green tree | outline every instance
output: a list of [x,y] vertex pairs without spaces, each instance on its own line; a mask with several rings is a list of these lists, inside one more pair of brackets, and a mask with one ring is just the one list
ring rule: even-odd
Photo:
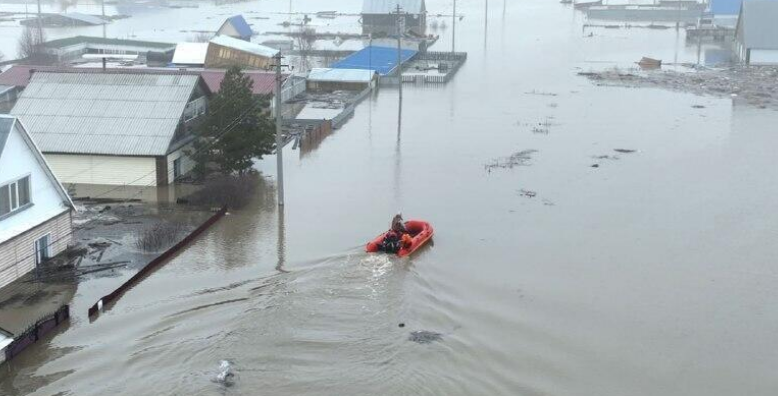
[[254,159],[259,159],[272,152],[275,146],[274,136],[275,126],[266,110],[267,106],[267,98],[257,98],[252,93],[253,82],[248,76],[244,75],[239,67],[232,67],[227,70],[219,91],[210,101],[205,119],[197,131],[194,156],[197,164],[195,171],[199,176],[206,176],[214,166],[219,173],[241,175],[251,171]]

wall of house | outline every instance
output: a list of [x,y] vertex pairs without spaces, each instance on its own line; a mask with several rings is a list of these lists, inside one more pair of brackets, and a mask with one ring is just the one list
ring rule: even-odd
[[272,63],[272,58],[268,58],[230,48],[224,47],[210,42],[206,55],[205,68],[227,68],[231,66],[236,65],[249,69],[264,69],[269,68]]
[[328,92],[342,90],[359,91],[363,91],[369,87],[369,83],[342,82],[332,81],[309,81],[307,86],[308,91],[319,92]]
[[226,23],[217,31],[217,35],[223,35],[230,36],[236,38],[241,38],[240,34],[237,31],[231,23]]
[[181,158],[181,170],[183,176],[189,173],[194,169],[195,161],[186,154],[187,151],[191,152],[195,150],[192,142],[171,153],[167,157],[167,184],[171,184],[175,182],[174,169],[174,160]]
[[33,151],[27,144],[22,136],[22,132],[16,129],[8,136],[5,147],[0,158],[0,186],[29,175],[30,179],[30,205],[0,219],[0,243],[7,241],[14,235],[26,231],[35,226],[44,222],[61,213],[69,208],[64,199],[57,190],[58,186],[50,179]]
[[26,232],[10,240],[0,244],[0,288],[10,283],[36,268],[35,241],[48,234],[50,242],[48,256],[53,257],[67,249],[72,240],[72,220],[70,210],[66,208],[65,212]]
[[109,185],[151,186],[157,184],[156,169],[156,161],[154,157],[103,156],[93,155],[54,154],[44,154],[57,178],[63,183]]
[[750,65],[774,65],[778,64],[778,50],[765,50],[751,49],[750,54]]

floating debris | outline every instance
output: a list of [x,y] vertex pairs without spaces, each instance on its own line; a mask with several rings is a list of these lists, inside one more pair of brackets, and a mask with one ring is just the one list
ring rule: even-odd
[[531,198],[535,198],[537,195],[538,194],[534,191],[522,189],[520,190],[519,191],[519,195],[523,197]]
[[628,154],[634,153],[638,150],[630,149],[626,149],[616,148],[618,149],[614,149],[614,151],[619,153]]
[[538,150],[530,149],[517,152],[508,157],[504,158],[495,159],[492,163],[485,165],[485,169],[489,172],[496,168],[507,169],[511,169],[518,166],[529,166],[532,159],[532,154],[536,153]]
[[214,377],[214,382],[219,383],[225,386],[231,386],[233,383],[234,374],[232,370],[232,366],[230,362],[226,360],[222,360],[220,363],[219,370],[215,378]]
[[692,105],[692,108],[697,109],[704,109],[707,107],[703,105]]
[[550,96],[553,97],[559,96],[558,95],[557,93],[538,91],[533,89],[532,91],[526,92],[524,93],[527,95]]
[[408,340],[420,344],[429,344],[435,342],[441,341],[444,336],[440,333],[428,331],[415,331],[410,333]]

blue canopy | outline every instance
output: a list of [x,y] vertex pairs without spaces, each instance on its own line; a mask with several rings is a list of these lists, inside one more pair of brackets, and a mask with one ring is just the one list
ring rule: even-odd
[[[369,46],[333,64],[330,68],[343,69],[351,69],[374,70],[382,76],[389,75],[393,73],[397,66],[398,51],[397,48],[387,47]],[[401,51],[401,60],[403,64],[416,55],[417,51],[405,49]]]

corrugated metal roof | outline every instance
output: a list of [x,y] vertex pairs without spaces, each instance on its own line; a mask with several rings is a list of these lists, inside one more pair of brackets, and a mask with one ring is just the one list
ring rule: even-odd
[[372,70],[354,69],[317,68],[315,68],[310,71],[308,78],[309,81],[320,82],[333,82],[356,83],[370,83],[376,72]]
[[[250,78],[253,81],[252,90],[253,95],[263,95],[272,94],[275,90],[275,73],[259,71],[243,70],[242,73]],[[215,93],[219,91],[226,72],[226,70],[203,70],[200,73],[211,92]],[[284,80],[288,75],[283,75]]]
[[166,154],[182,114],[199,80],[199,76],[188,74],[90,73],[66,73],[36,72],[10,113],[21,119],[43,152],[143,156],[158,156]]
[[748,0],[743,3],[739,19],[738,24],[742,24],[743,37],[739,37],[739,40],[743,41],[747,49],[778,49],[778,1],[766,0]]
[[274,57],[280,52],[275,49],[258,44],[253,43],[227,36],[220,35],[213,38],[210,42],[222,46],[257,55],[268,58]]
[[[332,68],[341,69],[352,69],[375,70],[382,76],[391,74],[397,66],[397,48],[371,46],[363,49],[331,65]],[[405,49],[401,51],[402,62],[405,63],[415,55],[417,51]]]
[[225,24],[228,23],[232,25],[242,38],[249,38],[254,34],[250,26],[247,22],[242,15],[236,15],[225,20]]
[[390,14],[396,12],[397,5],[401,6],[402,12],[414,14],[421,14],[426,12],[425,0],[364,0],[362,14]]
[[179,43],[176,47],[176,49],[171,63],[182,65],[204,65],[209,43],[191,43],[187,42],[185,43]]

